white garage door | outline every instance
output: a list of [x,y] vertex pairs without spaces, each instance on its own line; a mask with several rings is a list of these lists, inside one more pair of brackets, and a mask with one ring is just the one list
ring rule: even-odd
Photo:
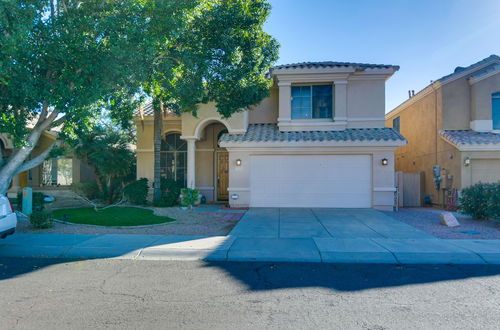
[[480,182],[487,183],[491,183],[500,181],[500,159],[473,159],[471,163],[472,183],[474,184]]
[[250,206],[255,207],[324,207],[347,208],[371,208],[371,157],[363,155],[302,155],[298,156],[284,155],[251,156],[251,176],[250,180],[251,196]]

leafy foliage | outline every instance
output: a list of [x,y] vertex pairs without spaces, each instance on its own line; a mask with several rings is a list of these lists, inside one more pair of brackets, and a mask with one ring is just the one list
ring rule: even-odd
[[53,226],[53,222],[52,213],[48,211],[34,211],[30,216],[30,222],[33,227],[37,229],[43,229],[50,228]]
[[154,206],[165,207],[170,207],[176,205],[178,202],[181,190],[181,187],[175,180],[162,178],[161,181],[161,197],[158,201],[154,201]]
[[96,182],[79,182],[77,183],[72,183],[71,186],[71,190],[78,194],[78,195],[82,195],[91,200],[93,200],[99,198],[99,188]]
[[[43,211],[45,207],[44,204],[45,204],[44,199],[44,194],[40,192],[33,192],[32,195],[32,209],[35,211]],[[20,211],[22,210],[22,206],[23,194],[20,190],[17,194],[17,200],[16,202],[18,210]]]
[[192,208],[197,203],[200,196],[199,190],[187,188],[183,188],[181,191],[181,204],[182,206]]
[[75,152],[77,156],[87,162],[94,170],[96,177],[96,184],[99,191],[98,196],[110,204],[119,197],[126,183],[135,179],[135,155],[129,147],[130,138],[125,132],[120,129],[109,127],[95,126],[89,131],[81,131],[78,139],[70,142],[74,145]]
[[483,183],[478,183],[469,187],[465,188],[461,191],[460,202],[460,208],[462,213],[470,215],[475,219],[500,218],[500,182],[496,183],[487,184]]
[[147,204],[148,189],[149,189],[148,185],[148,181],[145,177],[128,184],[124,189],[124,193],[127,198],[132,204],[139,205],[143,205]]

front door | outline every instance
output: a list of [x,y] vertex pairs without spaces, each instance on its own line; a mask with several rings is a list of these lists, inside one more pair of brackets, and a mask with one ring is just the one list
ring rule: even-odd
[[228,156],[228,152],[218,152],[217,155],[217,200],[228,200],[228,184],[229,178],[228,174],[229,168]]

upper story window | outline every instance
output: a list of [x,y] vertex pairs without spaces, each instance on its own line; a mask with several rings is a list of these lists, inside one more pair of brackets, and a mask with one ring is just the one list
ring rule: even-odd
[[492,125],[494,130],[500,130],[500,91],[496,93],[492,94]]
[[292,86],[291,91],[292,98],[291,105],[291,119],[311,119],[332,118],[333,99],[332,98],[332,85],[312,85],[308,86]]
[[393,119],[393,129],[397,131],[399,134],[400,132],[400,117],[397,117]]

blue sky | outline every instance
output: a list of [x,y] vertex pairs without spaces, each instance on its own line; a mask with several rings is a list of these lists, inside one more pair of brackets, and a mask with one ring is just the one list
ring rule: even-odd
[[452,72],[456,66],[467,66],[492,54],[500,55],[500,0],[398,0],[274,0],[270,0],[273,9],[264,29],[276,38],[281,44],[279,64],[307,61],[324,61],[328,60],[400,65],[400,70],[387,82],[386,97],[386,113],[408,98],[408,90],[412,89],[417,92],[429,84],[430,80],[435,80]]

